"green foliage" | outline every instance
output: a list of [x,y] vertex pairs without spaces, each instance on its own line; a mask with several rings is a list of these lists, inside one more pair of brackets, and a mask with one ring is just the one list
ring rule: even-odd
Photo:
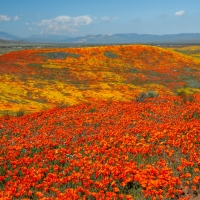
[[4,110],[3,115],[5,117],[9,117],[10,115],[10,114],[8,110]]
[[47,104],[47,100],[43,98],[38,98],[34,99],[34,101],[45,104],[46,102]]
[[187,82],[188,87],[200,89],[200,83],[198,81],[193,78],[189,78],[186,80],[186,84]]
[[59,109],[66,108],[70,105],[69,104],[65,102],[61,102],[56,105],[56,107]]
[[25,113],[25,111],[21,109],[20,110],[16,112],[16,116],[18,117],[22,117]]
[[187,101],[192,102],[194,99],[194,95],[193,97],[194,93],[194,92],[188,88],[181,88],[177,90],[177,95],[181,97],[184,103],[189,102]]
[[180,96],[184,96],[182,95],[188,96],[193,94],[195,93],[191,91],[190,88],[184,87],[177,90],[177,95]]
[[200,119],[200,115],[198,111],[196,109],[193,113],[192,118]]
[[2,167],[4,166],[0,166],[0,176],[4,176],[6,174],[6,170]]
[[127,194],[131,194],[131,196],[135,199],[141,200],[145,198],[144,197],[142,193],[142,185],[141,187],[140,183],[134,181],[130,181],[132,182],[129,182],[121,189],[122,193]]
[[34,154],[37,154],[43,151],[42,147],[36,148],[37,147],[33,147],[31,150],[30,154],[31,158]]
[[96,108],[92,108],[88,111],[92,113],[96,112]]
[[136,102],[144,102],[145,98],[147,98],[147,95],[143,92],[142,92],[137,96],[135,96],[136,100]]
[[149,91],[146,93],[142,92],[137,96],[135,96],[136,100],[136,102],[144,102],[146,98],[154,98],[158,96],[160,94],[158,94],[153,91]]
[[104,56],[106,56],[108,58],[117,58],[118,56],[118,55],[112,52],[108,51],[106,51],[105,53],[104,51]]
[[41,56],[45,56],[46,58],[55,59],[60,59],[65,60],[67,56],[68,57],[78,58],[81,56],[79,54],[75,54],[64,52],[51,52],[47,53],[38,54]]
[[160,94],[153,92],[155,91],[148,91],[146,95],[147,95],[147,98],[154,98],[158,96]]
[[131,67],[131,68],[125,71],[127,73],[139,73],[139,69]]

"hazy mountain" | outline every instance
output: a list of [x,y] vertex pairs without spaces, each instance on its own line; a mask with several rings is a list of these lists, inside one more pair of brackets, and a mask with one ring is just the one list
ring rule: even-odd
[[11,34],[4,32],[0,31],[0,39],[5,40],[20,40],[21,38],[17,36],[15,36]]
[[47,34],[40,34],[36,35],[33,35],[23,39],[24,41],[29,42],[44,43],[59,43],[63,40],[66,40],[71,38],[71,37],[63,35],[59,35]]
[[7,44],[12,42],[13,41],[0,39],[0,44]]
[[0,44],[2,45],[6,44],[4,45],[11,44],[18,44],[25,43],[23,41],[19,40],[6,40],[0,39]]
[[[200,45],[200,33],[187,33],[175,34],[161,35],[143,34],[129,33],[127,34],[121,34],[105,35],[101,34],[95,35],[89,35],[82,37],[78,37],[74,38],[67,36],[63,35],[43,34],[33,35],[22,39],[24,42],[41,43],[61,43],[65,44],[69,43],[84,44],[103,44],[110,43],[108,44],[133,43],[145,43],[143,44],[152,43],[180,43],[184,44],[191,43],[199,43]],[[22,38],[3,32],[0,32],[0,39],[9,40],[18,40]]]
[[89,35],[84,37],[80,37],[66,40],[61,41],[64,43],[112,43],[200,43],[200,33],[190,33],[165,35],[161,35],[143,34],[130,33],[128,34],[123,34],[103,35]]

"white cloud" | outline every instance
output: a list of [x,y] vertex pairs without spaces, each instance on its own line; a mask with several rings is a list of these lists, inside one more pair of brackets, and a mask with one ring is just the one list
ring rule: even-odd
[[12,19],[8,16],[4,15],[0,15],[0,21],[8,21]]
[[0,21],[8,21],[12,20],[16,21],[20,19],[18,16],[12,17],[12,18],[6,15],[0,15]]
[[30,24],[27,22],[24,24],[28,26]]
[[19,20],[19,18],[20,17],[16,16],[12,19],[15,21]]
[[179,11],[174,14],[174,15],[179,17],[180,16],[184,16],[186,14],[185,11]]
[[103,21],[107,21],[116,20],[118,19],[118,17],[114,17],[112,18],[108,16],[105,16],[101,17],[102,22]]
[[66,31],[72,33],[76,32],[78,27],[80,26],[87,25],[91,24],[93,20],[91,19],[89,15],[85,15],[83,16],[72,17],[68,16],[59,16],[55,18],[48,20],[42,20],[41,22],[37,23],[37,26],[41,26],[44,27],[42,33],[51,33],[53,34],[58,33],[64,31]]

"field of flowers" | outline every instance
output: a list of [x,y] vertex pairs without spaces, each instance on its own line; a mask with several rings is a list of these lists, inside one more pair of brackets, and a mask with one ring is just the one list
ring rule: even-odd
[[[125,46],[109,46],[82,48],[26,50],[0,55],[0,107],[2,111],[9,110],[0,119],[0,199],[4,200],[15,199],[40,199],[47,200],[60,199],[66,200],[77,199],[93,200],[97,199],[120,200],[199,200],[200,194],[200,64],[197,60],[172,51],[156,47],[140,45],[129,45]],[[20,109],[29,110],[31,113],[18,117],[8,115]]]
[[5,54],[0,57],[0,105],[0,114],[3,115],[5,110],[9,112],[23,110],[26,112],[33,112],[54,107],[61,104],[68,105],[73,105],[90,101],[90,99],[99,100],[131,101],[135,96],[142,92],[153,91],[162,95],[171,95],[176,94],[179,89],[183,87],[190,91],[200,92],[200,62],[194,59],[172,51],[156,47],[141,45],[120,45],[118,46],[109,46],[77,48],[63,48],[37,49],[17,51]]
[[177,47],[179,46],[173,47],[173,46],[168,49],[170,49],[175,51],[186,55],[194,58],[198,60],[200,60],[200,46],[187,46]]
[[103,199],[189,199],[189,196],[197,195],[200,191],[200,95],[193,95],[193,101],[184,102],[182,97],[165,97],[147,98],[142,102],[98,102],[90,104],[82,104],[59,109],[55,108],[50,110],[27,115],[19,118],[15,117],[2,117],[0,123],[0,181],[0,198],[8,199],[12,198],[17,199],[56,199]]

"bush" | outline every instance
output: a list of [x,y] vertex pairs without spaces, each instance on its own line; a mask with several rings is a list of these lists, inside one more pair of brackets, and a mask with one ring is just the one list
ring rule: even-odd
[[59,102],[58,104],[57,102],[56,108],[59,109],[66,108],[70,105],[68,103],[64,102]]
[[22,117],[25,113],[25,111],[21,109],[20,110],[16,112],[16,116],[18,117]]
[[158,96],[160,94],[153,92],[155,91],[149,91],[146,93],[142,92],[137,96],[136,97],[136,102],[144,102],[146,98],[154,98]]
[[144,98],[147,98],[147,95],[143,92],[142,92],[137,96],[136,97],[136,102],[142,102],[146,99]]
[[108,51],[106,51],[105,53],[104,51],[104,56],[106,56],[108,58],[117,58],[118,56],[118,55],[112,52]]
[[177,95],[181,97],[184,103],[189,102],[187,101],[192,102],[194,99],[194,95],[193,97],[194,93],[194,92],[188,88],[181,88],[177,90]]
[[185,87],[183,88],[181,88],[177,90],[177,95],[180,96],[184,96],[182,95],[187,96],[194,94],[194,92],[192,92],[189,88]]
[[3,116],[5,117],[9,117],[10,115],[8,110],[4,110]]
[[155,91],[148,91],[146,95],[147,95],[148,98],[153,98],[158,96],[160,94],[153,92]]
[[49,52],[45,53],[39,54],[39,56],[45,56],[46,58],[53,59],[60,59],[65,60],[67,57],[78,58],[81,56],[78,54],[71,53],[65,52]]

